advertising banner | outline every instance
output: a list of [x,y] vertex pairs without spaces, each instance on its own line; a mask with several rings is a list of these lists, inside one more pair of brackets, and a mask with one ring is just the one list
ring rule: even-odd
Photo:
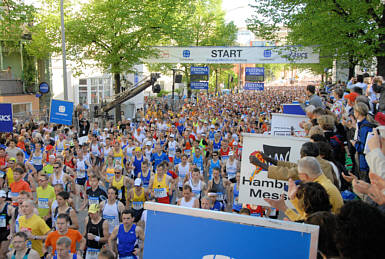
[[[319,230],[318,226],[255,217],[200,209],[187,208],[150,202],[145,202],[147,213],[143,258],[150,258],[167,259],[172,258],[195,259],[242,259],[246,258],[293,259],[315,259],[317,254],[318,234]],[[181,229],[183,233],[181,238]]]
[[190,83],[191,89],[196,90],[207,90],[208,88],[209,83],[207,82],[203,82],[195,81],[197,82],[192,82]]
[[250,90],[263,91],[264,89],[264,83],[258,83],[246,82],[244,86],[244,90]]
[[264,67],[246,67],[245,70],[245,75],[248,76],[264,76]]
[[241,177],[239,189],[239,203],[253,204],[256,205],[269,206],[269,204],[264,201],[264,198],[277,199],[283,194],[286,201],[286,206],[293,208],[292,204],[288,200],[287,193],[284,186],[288,186],[288,182],[268,178],[267,171],[255,172],[256,166],[249,162],[249,155],[255,155],[257,151],[262,151],[267,155],[277,160],[294,162],[295,164],[300,158],[300,150],[302,145],[309,140],[304,138],[251,134],[244,133],[243,136],[243,146],[241,166]]
[[247,47],[243,47],[237,46],[233,47],[217,46],[193,47],[154,47],[157,51],[157,55],[151,58],[142,61],[146,63],[174,63],[219,64],[258,64],[275,63],[279,64],[292,63],[319,63],[319,53],[310,47],[285,46],[281,47],[273,46]]
[[13,125],[12,108],[12,104],[10,103],[0,103],[0,132],[12,132],[13,130]]
[[72,125],[73,107],[73,102],[52,99],[51,101],[50,112],[50,123],[61,124],[68,125]]
[[275,136],[291,136],[293,135],[299,137],[305,137],[305,130],[299,127],[299,123],[307,120],[307,117],[302,115],[285,114],[279,113],[273,113],[272,115],[271,126],[271,134]]

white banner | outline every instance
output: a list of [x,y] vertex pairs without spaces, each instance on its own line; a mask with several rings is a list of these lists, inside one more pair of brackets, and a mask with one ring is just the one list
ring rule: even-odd
[[142,61],[149,63],[194,63],[207,64],[211,63],[224,64],[256,64],[275,63],[279,64],[290,63],[319,63],[319,53],[315,51],[310,47],[286,47],[288,46],[280,47],[273,46],[261,47],[241,47],[237,46],[233,47],[226,47],[209,46],[205,47],[155,47],[158,51],[158,57],[150,58]]
[[273,113],[272,115],[271,126],[271,135],[276,136],[291,136],[293,132],[295,136],[304,137],[305,133],[304,129],[300,128],[299,123],[303,121],[307,121],[308,120],[306,116],[300,115],[285,114],[279,113]]
[[[243,146],[241,166],[241,177],[239,191],[239,202],[241,203],[268,206],[270,205],[264,201],[264,198],[279,199],[281,194],[285,194],[285,200],[288,200],[287,193],[285,190],[285,185],[287,186],[288,182],[268,178],[267,171],[262,171],[256,174],[250,182],[250,178],[257,167],[249,162],[249,156],[257,151],[261,151],[270,156],[278,160],[288,161],[296,163],[300,158],[300,152],[301,146],[309,140],[304,138],[292,137],[283,137],[263,135],[253,134],[243,134]],[[292,204],[287,201],[286,204],[288,207],[293,208]]]

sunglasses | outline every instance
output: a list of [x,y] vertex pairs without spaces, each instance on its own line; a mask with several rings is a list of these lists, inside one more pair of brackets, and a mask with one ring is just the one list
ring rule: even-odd
[[61,167],[52,167],[55,169],[59,169]]

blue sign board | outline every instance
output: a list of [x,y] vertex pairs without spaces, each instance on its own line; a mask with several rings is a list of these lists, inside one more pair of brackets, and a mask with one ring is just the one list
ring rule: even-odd
[[207,67],[191,67],[190,70],[190,74],[194,75],[198,74],[196,75],[209,75],[209,68]]
[[209,84],[208,82],[204,82],[194,81],[196,82],[191,82],[191,89],[196,90],[208,90],[208,86]]
[[41,84],[40,82],[39,88],[39,92],[45,94],[43,93],[48,93],[49,91],[49,87],[48,83],[44,82],[42,82]]
[[[144,258],[153,258],[166,259],[171,258],[198,259],[211,259],[215,258],[230,259],[257,258],[282,259],[301,259],[316,258],[316,253],[310,252],[316,249],[316,243],[314,248],[312,245],[313,234],[308,232],[302,231],[298,223],[286,223],[276,220],[260,219],[249,216],[237,215],[233,216],[229,213],[219,212],[215,212],[199,209],[187,209],[179,207],[175,209],[175,213],[164,211],[154,210],[148,208],[145,234],[144,249]],[[265,222],[271,226],[242,223],[231,221],[220,220],[212,218],[201,217],[200,214],[217,214],[221,217],[226,218],[234,217],[245,222]],[[285,224],[291,224],[291,230],[280,228]],[[181,238],[181,228],[186,235]],[[183,213],[177,214],[179,210],[185,211]],[[191,210],[190,215],[186,214]],[[312,228],[313,226],[305,225]]]
[[292,103],[294,104],[284,104],[283,107],[283,113],[286,114],[302,115],[306,115],[306,112],[305,112],[300,104],[296,104]]
[[246,82],[244,86],[244,90],[252,90],[263,91],[264,89],[264,83],[258,83]]
[[257,76],[264,76],[264,67],[246,67],[245,70],[245,75],[250,76],[248,75]]
[[72,125],[73,107],[73,102],[52,99],[51,101],[50,114],[50,123],[62,124],[67,125]]
[[8,103],[0,103],[0,132],[11,132],[13,131],[13,127],[12,108],[12,104]]
[[135,73],[134,76],[134,85],[137,85],[139,81],[139,77],[137,73]]

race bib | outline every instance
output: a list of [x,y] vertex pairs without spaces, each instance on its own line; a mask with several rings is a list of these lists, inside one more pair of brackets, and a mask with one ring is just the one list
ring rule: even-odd
[[194,191],[193,189],[194,196],[198,199],[199,199],[200,195],[200,191]]
[[224,196],[223,193],[219,193],[218,191],[217,196],[217,200],[219,201],[223,201],[224,200]]
[[114,225],[115,219],[116,221],[116,216],[103,215],[103,218],[108,221],[109,226],[110,225]]
[[238,205],[239,203],[238,202],[238,198],[239,197],[235,198],[234,203],[234,205]]
[[4,171],[0,171],[0,178],[4,178],[5,174],[5,172]]
[[49,202],[48,198],[38,198],[38,208],[43,209],[49,209],[49,205],[48,202]]
[[85,171],[81,170],[78,170],[77,173],[77,178],[81,179],[79,178],[85,178]]
[[155,188],[154,190],[154,194],[156,198],[163,198],[167,196],[167,192],[166,188]]
[[89,205],[91,206],[93,204],[97,204],[98,206],[99,202],[99,197],[94,197],[90,196],[88,197],[89,199]]
[[0,215],[0,227],[4,228],[5,226],[6,228],[6,215]]
[[132,202],[132,208],[135,210],[139,210],[143,209],[143,202],[134,202],[136,201]]
[[88,259],[97,259],[98,257],[98,255],[100,251],[100,249],[88,248],[87,247],[86,256],[85,258]]
[[123,196],[122,190],[118,190],[118,199],[121,200],[122,198],[122,194]]

